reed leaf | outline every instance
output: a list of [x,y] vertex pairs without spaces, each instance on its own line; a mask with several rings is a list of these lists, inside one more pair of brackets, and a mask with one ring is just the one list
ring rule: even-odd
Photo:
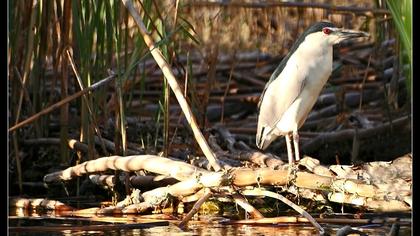
[[404,71],[406,75],[407,81],[406,86],[407,84],[407,90],[410,95],[411,91],[412,65],[412,2],[409,0],[386,0],[387,6],[391,13],[394,24],[397,31],[399,35],[401,45],[406,50],[400,50],[400,59],[406,60],[410,67],[408,71]]

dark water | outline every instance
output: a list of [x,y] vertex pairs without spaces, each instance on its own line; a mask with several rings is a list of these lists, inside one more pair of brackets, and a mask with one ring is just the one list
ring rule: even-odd
[[168,225],[170,226],[163,226],[146,229],[127,229],[103,231],[72,231],[68,230],[60,232],[28,232],[10,233],[10,235],[26,235],[30,236],[41,235],[110,235],[123,236],[146,235],[219,235],[315,235],[318,233],[313,228],[307,227],[272,227],[250,226],[222,225],[218,224],[194,225],[183,231],[173,224]]
[[[154,235],[209,235],[303,235],[318,235],[318,233],[313,227],[300,225],[280,226],[275,226],[271,225],[267,226],[241,225],[211,224],[189,224],[188,229],[182,230],[172,222],[167,226],[159,226],[150,228],[142,229],[137,228],[131,229],[101,230],[63,230],[54,232],[48,231],[50,232],[10,232],[10,235],[28,236],[55,235],[93,235],[126,236],[143,235],[147,236]],[[18,220],[14,219],[9,221],[11,227],[17,226],[34,225],[39,224],[53,226],[60,225],[60,222],[52,222],[52,220],[42,220],[42,222],[30,223],[32,220]],[[369,228],[365,228],[359,226],[354,228],[360,230],[370,235],[385,235],[389,232],[389,227],[381,226],[369,226]],[[342,226],[322,225],[333,235]],[[400,236],[407,235],[411,235],[411,231],[409,227],[403,226],[400,230]],[[63,222],[61,225],[69,225]],[[98,223],[91,222],[91,224],[96,224]]]
[[[166,226],[161,226],[146,228],[117,229],[107,230],[61,230],[51,232],[51,228],[48,228],[48,231],[34,232],[31,230],[26,230],[32,227],[41,226],[45,228],[50,227],[70,226],[79,227],[97,225],[113,225],[109,223],[90,221],[61,220],[52,218],[45,219],[44,217],[34,217],[14,218],[9,220],[9,227],[24,229],[26,232],[11,232],[10,235],[89,235],[119,235],[123,236],[140,235],[316,235],[317,231],[313,228],[305,225],[303,226],[292,225],[286,226],[262,226],[240,225],[231,225],[216,223],[189,223],[186,229],[182,230],[176,225],[179,222],[171,222]],[[35,228],[36,231],[41,230],[40,228]]]
[[[190,222],[185,230],[180,229],[177,225],[180,221],[169,221],[169,224],[165,226],[159,226],[147,228],[136,228],[136,224],[132,228],[115,229],[114,225],[125,225],[121,223],[110,223],[98,221],[102,218],[98,216],[95,221],[85,219],[78,217],[62,217],[49,214],[40,215],[36,214],[12,214],[9,218],[10,235],[14,236],[69,235],[110,235],[126,236],[139,235],[146,236],[157,235],[161,236],[166,235],[174,235],[178,236],[185,235],[262,235],[318,235],[318,231],[310,225],[306,224],[258,225],[237,225],[218,223],[208,223]],[[386,235],[390,229],[390,225],[361,225],[352,227],[369,235]],[[335,235],[337,230],[345,225],[321,224],[328,233]],[[409,225],[402,225],[399,236],[411,235],[411,229]],[[96,226],[100,229],[86,230],[86,227]],[[127,218],[122,217],[115,218],[116,221]],[[111,229],[100,228],[105,226],[111,226]],[[114,217],[103,217],[110,221]],[[60,227],[70,227],[61,231]],[[156,220],[161,222],[166,220]]]

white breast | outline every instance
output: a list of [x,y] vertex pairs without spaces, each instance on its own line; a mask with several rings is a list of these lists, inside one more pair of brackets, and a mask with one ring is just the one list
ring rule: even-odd
[[[312,109],[321,91],[329,77],[332,71],[332,46],[328,45],[323,45],[322,39],[317,37],[323,37],[323,34],[315,34],[311,38],[307,38],[300,46],[290,58],[283,72],[280,76],[285,76],[285,80],[294,79],[303,80],[302,87],[299,95],[283,115],[277,124],[276,123],[277,131],[281,134],[288,133],[301,127]],[[321,45],[314,45],[313,42],[320,42]]]

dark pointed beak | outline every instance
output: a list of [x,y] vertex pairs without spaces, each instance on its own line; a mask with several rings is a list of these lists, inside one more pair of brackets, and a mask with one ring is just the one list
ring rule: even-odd
[[370,36],[367,32],[354,30],[344,29],[340,29],[335,32],[340,36],[340,37],[348,39],[351,38],[368,37]]

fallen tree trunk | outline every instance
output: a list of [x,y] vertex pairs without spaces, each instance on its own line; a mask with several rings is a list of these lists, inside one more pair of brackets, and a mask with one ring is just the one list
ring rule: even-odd
[[[108,169],[128,171],[136,171],[143,170],[166,176],[170,176],[181,181],[172,185],[161,187],[145,192],[138,196],[144,208],[144,204],[151,207],[160,205],[170,197],[182,198],[196,193],[204,187],[224,192],[223,187],[230,186],[237,188],[253,186],[283,186],[292,185],[298,188],[328,192],[328,200],[381,211],[410,210],[411,198],[411,180],[400,182],[400,187],[392,189],[387,188],[383,181],[398,181],[398,171],[393,177],[388,175],[386,180],[374,181],[367,175],[374,172],[371,167],[379,164],[368,163],[357,172],[349,173],[353,169],[343,166],[342,172],[335,171],[336,165],[329,169],[333,174],[327,174],[326,168],[318,167],[318,161],[308,157],[301,159],[302,166],[307,167],[306,171],[297,169],[291,177],[287,168],[276,170],[269,168],[234,168],[226,172],[212,172],[190,165],[186,163],[152,155],[122,157],[112,156],[86,162],[59,172],[52,173],[44,177],[45,182],[50,183],[54,181],[68,180],[73,177],[94,172],[103,171]],[[411,168],[411,156],[406,156],[401,160],[394,163],[380,163],[382,170],[389,170],[394,169],[401,172]],[[121,203],[121,208],[130,205]],[[364,176],[366,180],[361,179],[357,176]],[[235,192],[227,191],[230,195]],[[317,173],[310,173],[310,169]]]
[[69,180],[77,176],[81,176],[85,174],[100,172],[108,170],[120,170],[128,172],[140,170],[147,170],[154,173],[172,177],[179,180],[184,180],[189,178],[194,174],[206,174],[211,172],[188,164],[183,162],[171,160],[172,159],[151,155],[136,155],[132,156],[125,156],[127,157],[117,156],[104,157],[94,160],[85,162],[81,164],[66,169],[62,171],[55,172],[44,176],[44,182],[48,184],[52,182]]

